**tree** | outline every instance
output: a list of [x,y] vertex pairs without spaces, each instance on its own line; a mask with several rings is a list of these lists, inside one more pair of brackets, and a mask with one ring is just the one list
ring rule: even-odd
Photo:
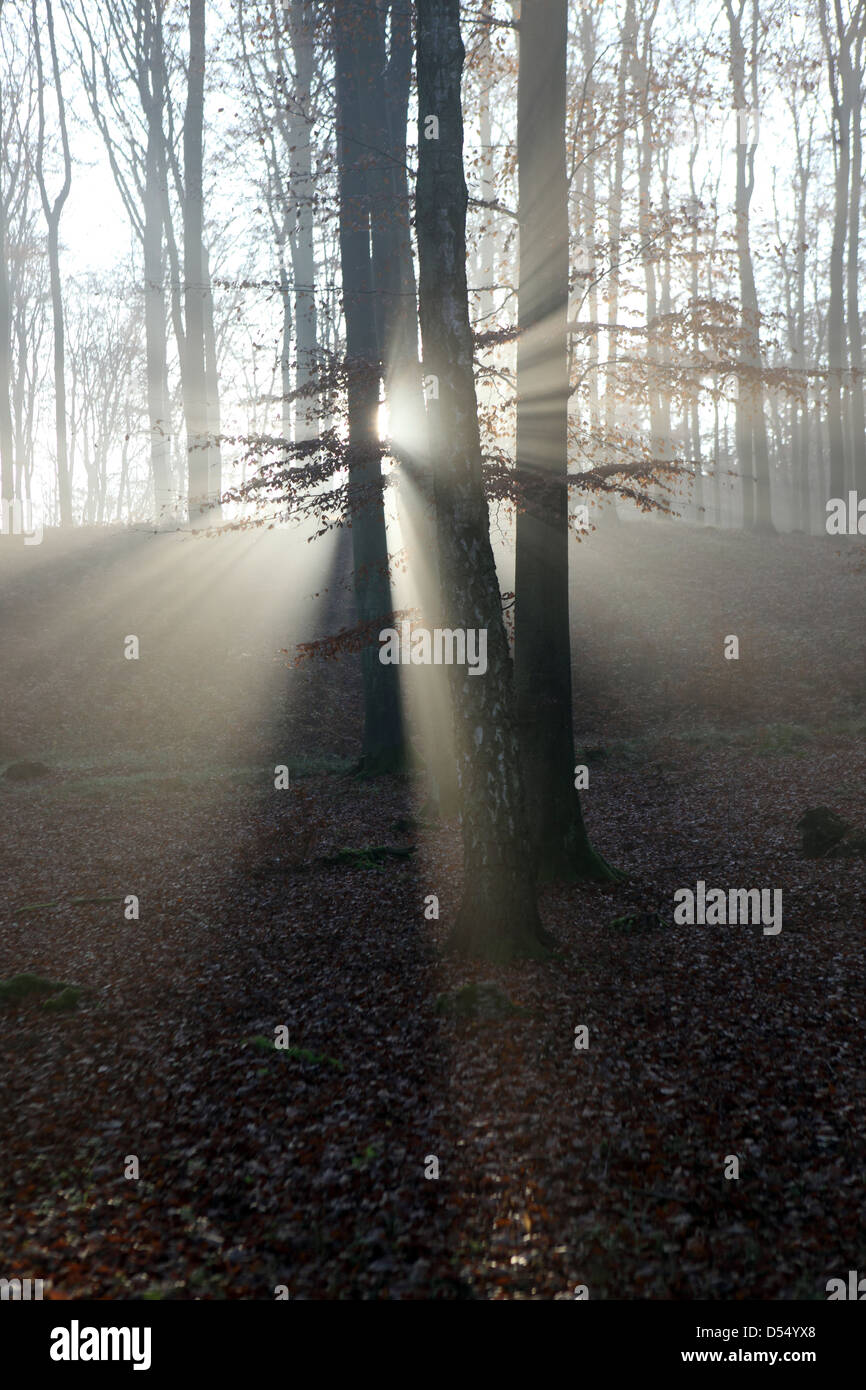
[[368,155],[362,91],[371,76],[376,50],[374,5],[366,0],[354,6],[340,6],[333,19],[337,101],[341,268],[346,337],[346,372],[348,403],[348,468],[357,622],[369,631],[361,652],[364,689],[364,728],[362,762],[365,775],[402,770],[405,763],[404,732],[398,666],[381,663],[376,625],[388,626],[392,610],[383,492],[382,447],[378,422],[382,351],[377,332],[371,240],[371,202],[365,168]]
[[11,266],[15,231],[26,219],[28,184],[27,169],[31,151],[28,139],[33,103],[32,80],[28,87],[23,75],[16,72],[12,56],[3,43],[3,69],[0,73],[0,498],[10,501],[15,497],[15,457],[12,409],[13,379],[13,289],[11,281]]
[[464,59],[459,0],[417,0],[417,58],[419,137],[416,218],[419,264],[419,300],[424,369],[439,379],[439,398],[428,402],[443,600],[450,627],[487,631],[487,674],[474,677],[466,666],[450,667],[457,744],[464,859],[463,895],[451,939],[459,951],[501,958],[543,954],[550,940],[539,919],[530,857],[515,717],[512,674],[500,592],[491,544],[483,480],[466,275],[466,187],[463,164],[461,80]]
[[538,872],[542,878],[586,877],[606,880],[618,877],[590,847],[575,786],[568,572],[568,405],[570,393],[566,332],[569,276],[568,201],[565,148],[567,0],[522,0],[518,95],[519,227],[519,287],[517,377],[517,470],[526,479],[527,498],[517,518],[515,588],[515,672],[516,704],[531,838]]
[[[164,521],[178,502],[172,484],[170,456],[171,417],[166,336],[165,270],[168,205],[166,141],[167,104],[169,99],[163,22],[164,0],[110,0],[94,14],[85,2],[76,6],[68,0],[66,7],[81,79],[95,123],[103,141],[115,183],[143,257],[145,320],[145,355],[154,518]],[[122,58],[118,67],[134,88],[143,121],[143,130],[139,129],[124,82],[103,55],[114,51]]]
[[[831,27],[827,0],[820,0],[819,16],[826,61],[833,122],[834,190],[833,232],[830,259],[830,288],[827,323],[829,370],[827,393],[827,416],[830,456],[830,488],[833,496],[841,496],[846,485],[846,465],[843,414],[843,386],[847,336],[853,377],[849,390],[851,425],[852,481],[866,488],[866,451],[862,377],[862,333],[858,308],[859,269],[858,262],[862,164],[862,145],[860,127],[863,74],[863,44],[866,33],[866,15],[861,4],[853,5],[846,20],[840,0],[833,0],[833,23]],[[846,319],[846,241],[848,250],[847,299],[847,324]]]
[[42,55],[42,44],[36,0],[32,0],[33,36],[37,68],[38,136],[35,165],[36,175],[48,230],[48,250],[54,345],[54,381],[57,478],[61,525],[72,525],[71,483],[68,456],[65,373],[65,335],[63,313],[63,298],[60,271],[59,228],[62,212],[70,191],[72,168],[51,0],[45,0],[47,33],[62,149],[63,177],[60,189],[53,200],[49,197],[46,180],[45,153],[46,118],[45,113],[45,85]]
[[755,185],[755,163],[759,126],[759,89],[758,85],[760,14],[758,0],[752,0],[748,53],[742,27],[748,0],[724,0],[730,30],[730,70],[736,126],[736,238],[742,322],[742,343],[736,415],[737,457],[743,485],[744,526],[772,532],[768,441],[765,415],[760,338],[760,317],[750,241],[750,207]]
[[206,46],[205,41],[205,0],[189,0],[189,50],[187,96],[183,128],[183,239],[184,261],[184,362],[183,379],[187,435],[190,525],[201,526],[214,518],[214,510],[207,503],[220,489],[213,482],[219,471],[214,452],[219,449],[217,403],[210,395],[217,374],[207,368],[207,314],[212,313],[211,292],[204,241],[203,145]]

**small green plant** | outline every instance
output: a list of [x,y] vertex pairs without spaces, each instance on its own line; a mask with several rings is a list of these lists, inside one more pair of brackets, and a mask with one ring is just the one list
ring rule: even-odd
[[257,1035],[247,1040],[248,1044],[262,1052],[266,1052],[278,1058],[303,1062],[309,1064],[326,1064],[341,1072],[345,1070],[343,1063],[327,1054],[318,1053],[308,1049],[292,1046],[285,1048],[275,1048],[274,1040],[261,1035]]
[[0,1000],[7,1002],[17,1001],[35,995],[48,994],[54,994],[66,988],[62,983],[54,982],[31,973],[22,973],[14,976],[5,981],[0,982]]
[[363,1154],[352,1159],[352,1167],[356,1169],[361,1170],[368,1166],[379,1156],[377,1148],[372,1145],[368,1145]]
[[10,1004],[29,998],[44,996],[43,1008],[53,1012],[65,1012],[77,1009],[84,988],[71,984],[51,980],[26,972],[14,976],[5,981],[0,982],[0,1003]]
[[44,1010],[56,1012],[67,1012],[77,1009],[80,1001],[82,991],[79,987],[71,986],[66,986],[56,996],[46,999],[43,1005]]

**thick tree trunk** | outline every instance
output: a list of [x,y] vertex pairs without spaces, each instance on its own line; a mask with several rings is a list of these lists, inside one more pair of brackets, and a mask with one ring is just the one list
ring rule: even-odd
[[[370,57],[369,45],[359,41],[356,16],[339,12],[335,19],[335,50],[340,198],[340,248],[346,339],[349,445],[349,484],[357,622],[389,626],[393,605],[389,579],[387,537],[383,499],[382,452],[378,426],[380,361],[374,310],[369,203],[364,167],[367,156],[360,89],[372,74],[363,59]],[[380,663],[377,631],[361,650],[365,710],[362,765],[365,776],[403,770],[405,764],[404,731],[398,666]]]
[[[411,12],[400,0],[390,4],[389,46],[386,62],[384,36],[386,14],[382,8],[375,38],[374,73],[382,73],[382,81],[371,81],[362,94],[365,106],[366,140],[370,150],[384,152],[380,159],[368,154],[368,188],[371,198],[373,275],[378,298],[382,305],[383,379],[388,406],[393,453],[400,463],[401,477],[397,495],[402,534],[427,626],[442,626],[427,424],[418,354],[418,320],[416,285],[411,236],[411,207],[407,174],[407,125],[413,51]],[[430,810],[443,816],[456,815],[459,806],[447,671],[444,667],[429,666],[406,673],[415,697],[415,711],[427,775]]]
[[614,877],[589,844],[575,787],[568,568],[568,382],[566,329],[569,273],[568,218],[565,142],[567,0],[522,0],[518,95],[519,227],[519,272],[517,381],[517,467],[526,477],[530,492],[517,517],[515,583],[515,675],[516,703],[531,842],[540,878]]
[[464,853],[464,895],[451,938],[460,951],[499,958],[543,953],[549,940],[539,920],[530,858],[514,711],[511,667],[483,484],[466,276],[466,189],[462,153],[461,79],[464,57],[458,0],[418,0],[419,154],[416,221],[420,272],[420,315],[425,371],[438,376],[439,399],[429,401],[443,596],[450,627],[486,631],[487,671],[474,676],[467,666],[451,666],[458,759]]

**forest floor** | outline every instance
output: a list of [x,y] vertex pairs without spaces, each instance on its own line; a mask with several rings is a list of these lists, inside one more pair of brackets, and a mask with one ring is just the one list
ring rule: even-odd
[[[20,782],[0,774],[0,981],[25,971],[82,989],[77,1007],[57,1008],[58,994],[0,1001],[0,1276],[43,1278],[51,1298],[272,1298],[279,1284],[294,1298],[570,1298],[584,1284],[591,1298],[824,1299],[826,1281],[866,1262],[864,1000],[866,969],[866,860],[803,857],[796,821],[806,808],[825,805],[866,831],[866,684],[863,543],[797,536],[759,538],[646,520],[583,541],[573,557],[575,722],[591,778],[582,800],[593,841],[629,878],[614,888],[554,884],[541,893],[542,917],[560,945],[549,962],[495,966],[457,961],[442,949],[461,891],[458,827],[419,820],[420,779],[355,779],[361,704],[356,657],[288,669],[280,650],[350,620],[345,536],[316,581],[309,577],[310,550],[276,532],[207,540],[121,531],[0,549],[0,767],[41,760],[47,773]],[[782,889],[783,928],[673,925],[673,892],[701,881],[710,886]],[[437,1011],[437,998],[473,981],[494,981],[521,1011],[505,1018],[458,1019]],[[386,845],[413,854],[338,860],[339,851]],[[663,924],[628,928],[629,912],[659,913]],[[291,768],[291,789],[274,790],[277,764]],[[739,661],[723,658],[726,636],[739,637]],[[440,919],[424,919],[427,895],[439,897]],[[128,636],[140,638],[139,660],[123,657]],[[272,1047],[278,1026],[289,1028],[289,1049]],[[575,1049],[578,1026],[589,1027],[589,1048]]]

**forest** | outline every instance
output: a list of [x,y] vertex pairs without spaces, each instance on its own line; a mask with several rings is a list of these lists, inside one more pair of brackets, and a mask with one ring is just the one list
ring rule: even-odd
[[[866,1297],[864,974],[866,967],[866,392],[861,305],[866,0],[0,0],[0,1301],[64,1302],[162,1304],[268,1301],[582,1301],[714,1305],[670,1335],[672,1365],[702,1320],[791,1324],[766,1357],[815,1360],[790,1328],[816,1324],[815,1303]],[[52,1361],[89,1357],[64,1331]]]

